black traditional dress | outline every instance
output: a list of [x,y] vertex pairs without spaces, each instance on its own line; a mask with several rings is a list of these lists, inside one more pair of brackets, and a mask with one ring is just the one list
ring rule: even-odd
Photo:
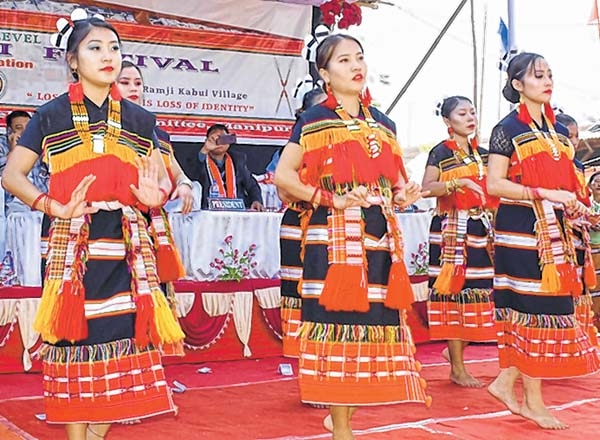
[[183,333],[174,319],[158,284],[154,251],[139,205],[128,186],[137,183],[136,157],[149,156],[158,143],[154,134],[155,120],[153,115],[128,101],[110,96],[100,108],[88,99],[64,94],[39,108],[28,125],[20,141],[21,145],[39,154],[48,165],[50,174],[49,196],[67,204],[75,187],[85,175],[93,174],[97,177],[87,192],[87,200],[101,208],[96,214],[65,220],[51,218],[48,256],[41,304],[34,325],[46,343],[44,353],[44,395],[48,423],[107,423],[141,418],[175,411],[157,347],[162,343],[177,342],[183,338]]

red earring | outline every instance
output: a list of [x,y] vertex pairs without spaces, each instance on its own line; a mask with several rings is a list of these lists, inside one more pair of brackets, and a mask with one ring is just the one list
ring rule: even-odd
[[449,126],[447,129],[447,133],[448,132],[450,138],[453,138],[455,132],[453,128]]
[[339,104],[337,98],[335,97],[329,84],[326,84],[325,89],[327,95],[327,99],[323,102],[323,105],[327,108],[334,110],[338,107]]
[[544,112],[545,116],[549,119],[552,124],[555,125],[556,123],[556,119],[555,114],[549,102],[548,102],[544,104]]
[[372,97],[371,95],[368,87],[366,87],[361,93],[359,98],[361,103],[364,105],[362,106],[368,107],[371,105],[372,101]]
[[470,144],[473,150],[476,150],[478,147],[478,138],[476,135],[472,137],[470,141]]
[[116,82],[111,85],[110,94],[111,98],[116,101],[121,101],[122,97],[119,90],[117,85]]
[[68,91],[69,101],[72,102],[82,102],[84,98],[84,93],[83,88],[81,82],[78,81],[76,82],[69,83],[68,87]]
[[530,125],[533,121],[531,116],[526,105],[522,99],[521,98],[518,108],[518,112],[517,119],[526,125]]

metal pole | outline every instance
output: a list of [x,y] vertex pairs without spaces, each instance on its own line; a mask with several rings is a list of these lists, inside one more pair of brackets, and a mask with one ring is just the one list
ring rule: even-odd
[[[516,30],[515,9],[514,0],[507,0],[508,36],[508,42],[509,52],[508,59],[510,60],[511,56],[516,53],[517,49]],[[510,107],[511,111],[516,105],[511,103]]]
[[508,25],[508,43],[509,51],[515,50],[517,49],[516,30],[515,9],[514,4],[514,0],[507,0],[507,9],[508,15],[507,13],[508,22],[507,27]]
[[386,111],[386,114],[389,114],[417,76],[441,40],[464,6],[467,0],[461,0],[460,3],[431,46],[425,55],[400,91],[395,98],[392,103]]
[[488,15],[487,4],[484,4],[484,13],[483,32],[482,51],[481,74],[479,86],[479,96],[477,99],[477,112],[479,116],[480,126],[483,119],[483,96],[485,72],[486,47],[486,43],[487,25]]
[[478,62],[477,49],[476,32],[475,19],[474,0],[470,0],[470,19],[471,23],[472,45],[473,67],[473,101],[477,109],[478,89]]

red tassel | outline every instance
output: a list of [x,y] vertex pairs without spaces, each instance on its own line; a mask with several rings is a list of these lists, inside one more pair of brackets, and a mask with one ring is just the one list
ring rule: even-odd
[[337,99],[334,95],[328,83],[325,88],[327,96],[327,98],[322,104],[327,108],[331,110],[335,110],[338,106],[339,104]]
[[68,91],[69,101],[73,103],[74,102],[82,102],[84,99],[84,95],[83,88],[81,82],[77,82],[69,83],[68,87]]
[[477,136],[473,136],[470,140],[470,142],[471,148],[475,150],[479,148],[478,139],[478,137]]
[[523,124],[528,125],[532,123],[532,118],[525,103],[522,101],[519,105],[517,119],[523,123]]
[[559,295],[560,294],[571,293],[574,298],[578,297],[582,294],[583,286],[580,279],[578,278],[576,269],[572,264],[566,263],[561,264],[557,265],[557,269],[560,276],[560,288],[555,294]]
[[88,335],[88,329],[87,320],[85,316],[85,297],[82,283],[77,281],[74,285],[72,281],[67,281],[63,283],[52,314],[54,317],[52,333],[60,340],[67,340],[72,342],[86,339]]
[[143,295],[139,295],[134,299],[136,307],[135,328],[135,335],[136,345],[140,348],[146,348],[151,342],[156,346],[160,345],[160,340],[154,319],[154,306],[152,297],[149,293]]
[[584,267],[584,283],[587,288],[592,289],[596,287],[597,283],[597,279],[595,273],[595,269],[588,255],[585,260]]
[[186,275],[184,267],[179,253],[176,247],[170,244],[166,245],[159,245],[156,250],[156,257],[158,276],[161,282],[166,282],[175,281],[182,278]]
[[366,107],[369,107],[372,103],[372,96],[368,87],[366,87],[361,93],[359,98],[361,103]]
[[406,266],[403,261],[396,261],[391,265],[387,289],[387,293],[384,305],[389,308],[401,310],[404,309],[410,309],[412,304],[414,301],[414,296],[410,279]]
[[122,97],[116,83],[114,83],[111,85],[110,94],[111,98],[116,101],[121,101]]
[[454,267],[454,271],[452,277],[450,287],[451,294],[456,294],[460,293],[464,286],[466,278],[466,269],[464,265],[458,265]]
[[556,123],[556,117],[551,105],[548,101],[547,103],[544,103],[543,107],[544,113],[549,120],[554,126]]
[[319,299],[319,304],[323,306],[328,311],[350,311],[367,312],[370,307],[368,299],[368,294],[367,275],[364,267],[360,265],[333,264],[329,266],[323,290]]

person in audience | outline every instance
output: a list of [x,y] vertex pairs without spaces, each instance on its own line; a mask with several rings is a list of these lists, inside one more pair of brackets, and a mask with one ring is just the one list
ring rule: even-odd
[[[286,202],[306,202],[312,205],[312,214],[302,227],[303,252],[300,291],[302,299],[299,364],[299,380],[301,400],[306,403],[326,405],[331,409],[323,424],[337,440],[353,439],[351,420],[357,406],[409,402],[431,403],[414,357],[414,345],[406,320],[406,310],[414,300],[403,256],[402,236],[393,206],[405,207],[422,196],[420,185],[407,181],[400,149],[396,140],[394,123],[370,104],[368,93],[361,94],[367,77],[367,69],[361,44],[350,35],[336,34],[324,39],[317,48],[316,64],[328,90],[328,100],[301,113],[275,171],[275,182]],[[394,357],[392,353],[401,354],[401,359]]]
[[[192,190],[192,182],[184,173],[175,157],[169,134],[157,126],[155,130],[160,143],[160,148],[164,162],[172,182],[174,189],[170,199],[181,199],[181,211],[184,215],[192,211],[194,200],[194,196]],[[138,66],[129,61],[125,60],[122,63],[121,70],[117,82],[118,87],[120,92],[123,97],[139,105],[143,105],[143,94],[144,82],[142,74]]]
[[[258,183],[247,167],[245,155],[237,152],[229,152],[230,143],[220,141],[219,137],[230,134],[228,128],[221,124],[215,124],[208,128],[205,143],[199,156],[199,160],[194,170],[190,172],[190,179],[199,181],[202,187],[202,209],[208,209],[208,199],[215,196],[226,198],[243,198],[248,209],[256,211],[264,211],[262,196]],[[210,195],[213,188],[218,190],[218,194]]]
[[579,129],[577,121],[571,116],[565,113],[560,113],[556,114],[556,121],[560,123],[565,126],[568,131],[568,137],[575,150],[577,150],[579,146]]
[[9,133],[8,132],[9,149],[12,151],[17,144],[28,123],[31,118],[31,116],[28,112],[20,110],[16,110],[8,114],[6,118],[6,123]]
[[493,232],[492,223],[493,211],[497,205],[497,199],[487,194],[486,179],[488,153],[477,144],[477,118],[475,109],[470,99],[462,96],[454,96],[444,99],[441,108],[441,116],[448,129],[449,138],[436,146],[430,151],[422,186],[437,198],[437,210],[431,222],[429,252],[429,282],[428,321],[431,340],[447,340],[448,347],[442,354],[451,363],[450,380],[458,385],[466,387],[482,387],[482,383],[467,371],[464,361],[464,349],[471,341],[480,342],[495,341],[494,310],[491,292],[494,273],[492,259]]
[[7,134],[5,140],[4,138],[0,139],[0,176],[1,176],[5,166],[9,152],[13,150],[17,143],[31,117],[31,116],[28,112],[20,110],[16,110],[9,113],[6,118]]
[[[8,140],[9,152],[15,148],[31,117],[29,113],[18,110],[10,113],[6,118],[8,131]],[[28,179],[42,192],[48,191],[48,171],[46,166],[41,159],[38,159],[28,176]],[[15,197],[10,192],[5,192],[5,196],[4,200],[5,206],[5,212],[7,216],[13,212],[24,211],[30,209],[21,200]],[[7,157],[3,157],[5,165]]]
[[[596,329],[600,329],[600,225],[592,225],[589,232],[590,236],[590,245],[594,269],[596,278],[595,287],[590,288],[590,294],[592,298],[593,323]],[[591,210],[593,215],[600,215],[600,172],[596,172],[590,176],[588,184],[591,194]]]
[[[309,219],[311,212],[309,203],[300,202],[296,203],[292,202],[288,204],[282,218],[280,231],[281,285],[281,303],[280,307],[281,313],[283,356],[297,358],[299,351],[299,337],[298,332],[300,325],[302,300],[298,290],[298,283],[301,277],[302,268],[301,253],[301,225],[302,219]],[[303,97],[302,106],[296,113],[296,120],[298,120],[301,114],[309,108],[324,101],[328,97],[319,86],[307,92]]]
[[[41,302],[33,325],[45,342],[43,350],[45,411],[48,423],[65,424],[69,440],[105,439],[111,423],[176,412],[157,348],[162,344],[180,341],[185,336],[173,316],[158,284],[155,251],[141,210],[161,206],[172,189],[157,146],[154,115],[121,97],[115,83],[121,66],[121,41],[113,26],[96,16],[88,17],[84,10],[74,10],[72,29],[64,47],[62,38],[67,28],[52,36],[51,41],[65,50],[67,63],[76,81],[69,85],[69,91],[41,106],[34,115],[9,158],[2,181],[3,187],[30,206],[47,214],[51,219],[49,252]],[[42,152],[50,170],[49,193],[42,193],[26,177]]]
[[[599,354],[575,316],[573,296],[579,295],[582,288],[573,256],[573,235],[569,227],[569,219],[586,213],[586,208],[578,200],[579,183],[573,164],[573,149],[568,139],[568,133],[561,124],[556,124],[550,101],[553,88],[552,72],[547,62],[541,55],[525,52],[517,55],[509,62],[503,96],[518,106],[496,125],[491,133],[487,185],[489,194],[502,198],[497,212],[494,253],[495,273],[493,294],[496,311],[500,372],[487,390],[512,412],[531,420],[544,429],[564,429],[569,427],[553,415],[544,404],[542,393],[542,380],[582,376],[597,372],[600,368]],[[520,406],[515,394],[514,385],[519,376],[523,382],[523,398]]]

